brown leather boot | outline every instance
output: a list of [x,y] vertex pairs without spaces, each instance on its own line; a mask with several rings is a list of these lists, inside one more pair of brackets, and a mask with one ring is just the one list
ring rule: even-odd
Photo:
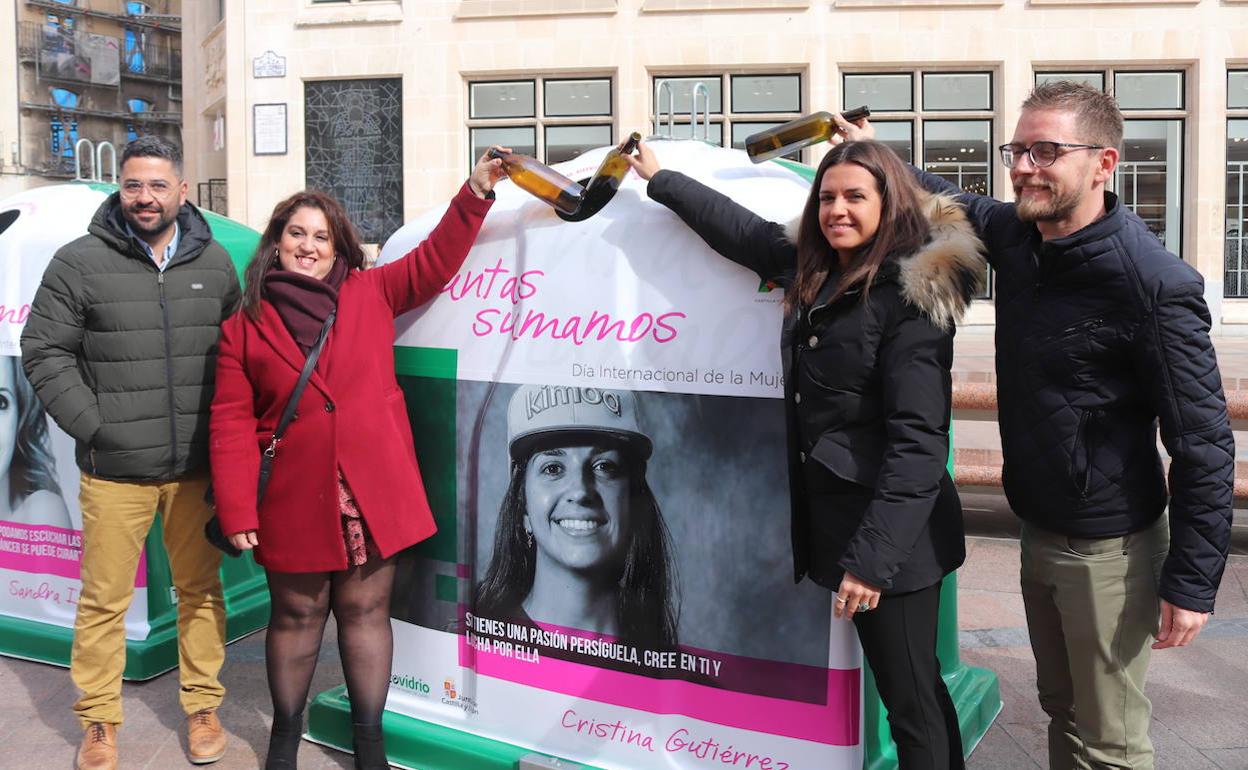
[[216,714],[216,709],[204,709],[187,716],[188,742],[188,759],[193,764],[208,764],[218,761],[224,755],[227,741],[225,732]]
[[87,727],[75,761],[75,770],[116,770],[118,763],[116,743],[116,725],[108,723],[92,722]]

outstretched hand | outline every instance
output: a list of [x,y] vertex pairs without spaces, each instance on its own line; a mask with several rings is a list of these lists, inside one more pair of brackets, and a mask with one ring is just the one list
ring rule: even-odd
[[625,155],[624,157],[635,172],[644,180],[650,180],[661,168],[656,156],[651,148],[643,142],[638,141],[636,155]]
[[472,171],[468,180],[469,187],[479,198],[484,198],[492,191],[495,184],[506,176],[502,159],[489,158],[489,150],[496,149],[506,152],[511,152],[510,148],[505,148],[495,145],[490,148],[479,158]]
[[866,117],[851,122],[844,119],[840,113],[833,113],[833,119],[837,126],[836,131],[831,139],[831,143],[836,144],[846,141],[874,140],[875,136],[875,128]]

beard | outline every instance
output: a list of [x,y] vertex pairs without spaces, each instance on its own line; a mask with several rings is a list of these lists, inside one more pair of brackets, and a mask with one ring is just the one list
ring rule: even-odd
[[[175,209],[170,213],[158,204],[151,204],[147,205],[133,205],[123,209],[123,217],[135,234],[146,240],[161,235],[171,227],[176,219],[179,210]],[[138,218],[138,213],[144,211],[153,211],[159,215],[157,221],[151,226],[144,225]]]
[[1060,193],[1050,182],[1037,185],[1028,185],[1032,187],[1041,187],[1049,192],[1049,198],[1041,202],[1031,198],[1023,199],[1020,193],[1020,187],[1015,186],[1016,206],[1016,213],[1020,220],[1031,223],[1038,222],[1058,221],[1067,218],[1081,203],[1082,197],[1079,193],[1068,190]]

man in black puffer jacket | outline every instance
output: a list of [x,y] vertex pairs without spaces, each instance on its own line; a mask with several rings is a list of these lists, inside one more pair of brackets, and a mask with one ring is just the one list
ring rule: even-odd
[[[1015,189],[1015,204],[961,192],[939,177],[916,171],[927,189],[958,194],[986,245],[996,273],[996,366],[1005,491],[1011,507],[1023,520],[1021,579],[1041,703],[1049,717],[1050,768],[1153,768],[1153,750],[1147,734],[1152,707],[1142,690],[1150,649],[1184,646],[1195,638],[1211,613],[1228,554],[1234,479],[1234,447],[1199,273],[1166,250],[1140,219],[1104,188],[1119,159],[1124,122],[1113,97],[1083,84],[1061,82],[1038,86],[1026,100],[1012,142],[1000,149]],[[1170,457],[1168,522],[1166,480],[1156,447],[1157,424]],[[864,120],[857,127],[840,120],[842,133],[853,139],[874,133]]]
[[207,222],[187,201],[179,148],[150,135],[131,142],[122,153],[120,192],[109,197],[96,213],[86,235],[59,249],[45,272],[21,338],[24,369],[51,417],[77,442],[82,517],[81,596],[77,606],[70,675],[83,693],[74,707],[85,733],[75,764],[77,770],[111,770],[117,766],[115,731],[122,721],[121,683],[125,660],[125,613],[130,603],[141,549],[158,509],[162,512],[163,536],[178,597],[180,701],[188,716],[188,755],[193,764],[213,763],[225,752],[225,735],[215,714],[225,692],[217,676],[224,659],[225,611],[219,573],[220,555],[202,534],[212,510],[206,505],[208,420],[221,320],[232,311],[240,295],[238,278],[227,253],[213,238]]

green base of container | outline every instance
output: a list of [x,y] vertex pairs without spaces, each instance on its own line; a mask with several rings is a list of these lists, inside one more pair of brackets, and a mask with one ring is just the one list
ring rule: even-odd
[[[521,758],[550,756],[531,750],[386,710],[382,716],[388,760],[392,765],[423,770],[515,770]],[[317,743],[350,753],[352,742],[350,709],[344,685],[319,693],[309,705],[307,738]],[[564,770],[601,770],[595,767],[562,760],[560,767]]]
[[[969,756],[983,737],[1002,708],[998,680],[995,674],[988,670],[961,665],[953,671],[942,675],[958,713],[964,756]],[[872,675],[867,682],[864,716],[864,729],[867,733],[867,751],[864,770],[896,770],[898,763],[895,745],[891,741],[885,710],[879,700]]]
[[[941,588],[939,623],[937,634],[937,654],[941,663],[942,675],[958,714],[964,756],[968,756],[981,740],[1002,708],[998,678],[991,670],[969,667],[961,662],[958,644],[957,611],[957,574],[950,574],[944,581]],[[865,677],[863,726],[866,755],[864,766],[866,770],[896,770],[898,763],[895,745],[892,741],[886,711],[881,702],[870,667],[864,661],[863,668]]]
[[[515,770],[521,757],[548,755],[388,711],[383,716],[388,758],[397,766],[427,770]],[[937,647],[944,679],[958,713],[964,756],[969,756],[1003,708],[996,674],[986,669],[968,667],[960,661],[957,639],[957,575],[949,575],[942,585]],[[864,663],[864,709],[863,718],[864,770],[896,770],[898,763],[884,709],[869,667]],[[310,705],[307,737],[315,742],[349,752],[352,744],[350,709],[343,686],[320,693]],[[563,760],[564,770],[598,770]]]
[[[176,630],[177,608],[169,589],[171,581],[167,559],[162,548],[152,548],[153,542],[159,544],[159,518],[148,539],[148,596],[150,633],[145,640],[126,640],[126,665],[122,677],[127,680],[138,681],[150,679],[176,667],[178,662]],[[223,561],[221,575],[225,593],[227,642],[231,642],[267,626],[269,614],[269,598],[263,569],[248,555]],[[15,618],[4,618],[4,633],[0,635],[0,655],[65,666],[69,665],[73,634],[72,628]]]
[[[548,755],[408,716],[386,711],[383,720],[388,759],[395,766],[423,770],[515,770],[520,758]],[[1001,709],[998,680],[991,671],[961,666],[944,677],[958,711],[965,756],[969,756]],[[343,685],[318,694],[309,707],[307,736],[311,741],[350,753],[352,744],[350,707]],[[896,750],[888,738],[888,726],[874,688],[874,678],[869,678],[864,721],[867,754],[864,763],[864,770],[895,770],[897,766]],[[599,770],[563,760],[561,766],[566,770]]]

